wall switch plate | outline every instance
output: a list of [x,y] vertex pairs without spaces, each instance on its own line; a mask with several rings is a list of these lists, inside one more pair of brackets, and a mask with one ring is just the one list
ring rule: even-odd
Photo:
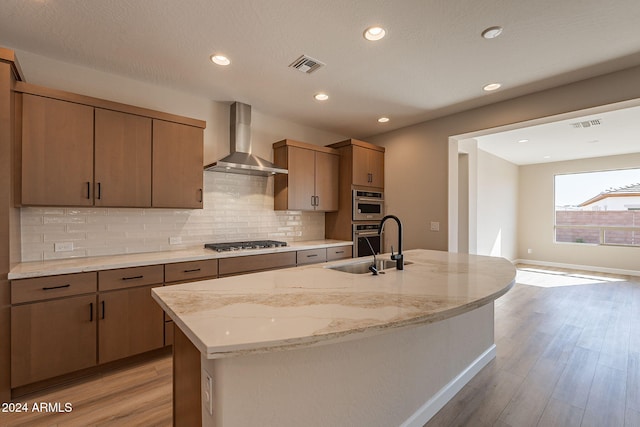
[[179,236],[175,236],[177,237],[169,237],[169,244],[172,245],[181,244],[182,242],[182,238]]
[[430,221],[430,231],[439,231],[440,229],[440,224],[441,223],[432,221],[431,223]]
[[213,390],[213,376],[203,369],[201,377],[202,381],[202,402],[203,406],[212,417],[213,414],[213,401],[214,397]]
[[534,253],[533,252],[533,249],[529,248],[528,250],[527,248],[527,253],[530,254]]
[[74,250],[73,246],[73,242],[57,242],[59,243],[54,243],[54,252],[63,252],[72,251]]

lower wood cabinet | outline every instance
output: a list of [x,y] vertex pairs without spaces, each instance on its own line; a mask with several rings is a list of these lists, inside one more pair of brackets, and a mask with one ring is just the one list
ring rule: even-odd
[[159,286],[289,267],[351,256],[351,246],[338,247],[203,260],[146,266],[15,280],[11,281],[11,388],[15,389],[85,369],[161,348],[174,343],[174,323],[167,317],[151,295],[151,289]]
[[102,293],[98,296],[98,363],[104,363],[153,350],[164,346],[164,320],[163,311],[151,296],[151,289],[157,285],[152,285]]
[[12,388],[61,375],[96,365],[96,337],[97,333],[96,298],[95,294],[71,297],[62,299],[15,306],[11,307],[11,353],[12,357],[11,376],[11,384]]

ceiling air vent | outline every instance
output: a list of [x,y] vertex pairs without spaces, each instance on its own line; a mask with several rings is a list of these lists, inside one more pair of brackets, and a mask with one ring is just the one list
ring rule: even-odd
[[315,71],[325,65],[327,65],[317,60],[305,55],[302,55],[289,65],[289,67],[293,68],[305,73],[309,74]]
[[572,128],[588,128],[594,126],[600,125],[601,123],[601,119],[592,119],[594,120],[583,121],[579,122],[571,123]]

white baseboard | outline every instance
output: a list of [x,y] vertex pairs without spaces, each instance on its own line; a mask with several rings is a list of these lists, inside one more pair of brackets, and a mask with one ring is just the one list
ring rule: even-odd
[[484,367],[496,357],[496,345],[494,344],[482,354],[457,376],[440,390],[400,426],[402,427],[422,427],[450,400]]
[[613,268],[602,267],[583,265],[559,263],[535,260],[523,259],[518,259],[512,262],[516,264],[520,263],[525,264],[569,269],[580,270],[623,275],[636,276],[640,276],[640,271],[636,270],[617,269]]

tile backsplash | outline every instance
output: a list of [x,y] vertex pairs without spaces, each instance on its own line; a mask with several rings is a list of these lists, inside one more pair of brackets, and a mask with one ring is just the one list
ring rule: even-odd
[[[206,172],[204,176],[204,210],[113,208],[87,208],[29,207],[21,208],[22,262],[42,260],[172,250],[200,246],[204,243],[264,239],[284,240],[290,242],[324,238],[324,212],[273,211],[273,178]],[[73,242],[73,250],[55,252],[55,243]],[[169,244],[169,238],[179,238],[181,244]]]

